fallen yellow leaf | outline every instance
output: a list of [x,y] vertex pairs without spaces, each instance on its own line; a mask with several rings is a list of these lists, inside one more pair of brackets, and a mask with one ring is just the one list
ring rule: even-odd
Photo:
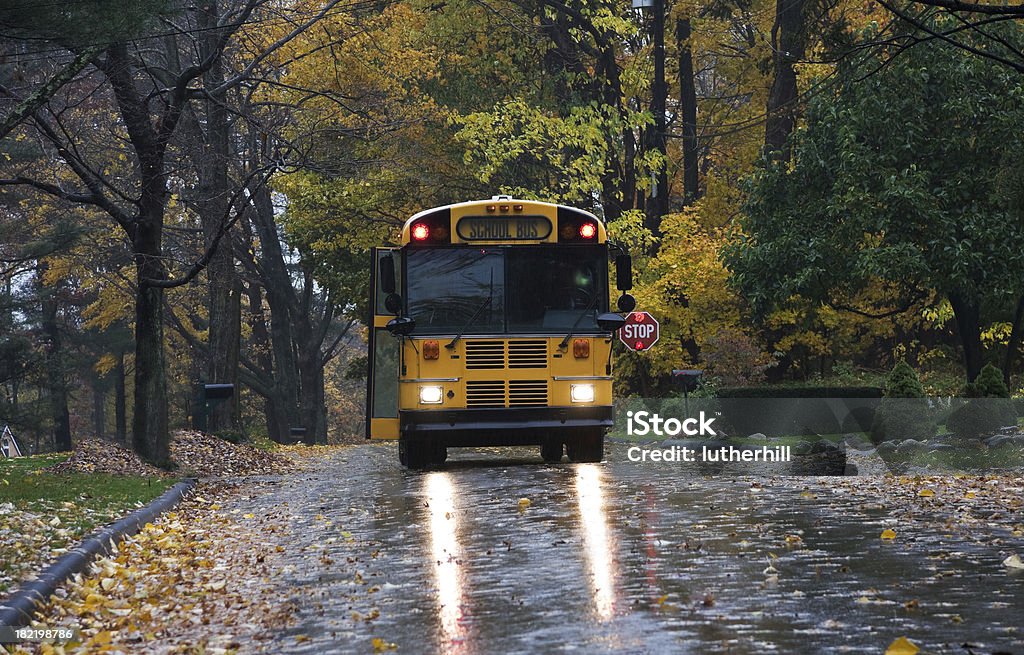
[[886,529],[881,533],[880,538],[884,540],[894,540],[897,535],[895,531],[891,529]]
[[917,495],[920,497],[932,497],[936,494],[933,490],[925,488],[919,491]]
[[1024,569],[1024,563],[1018,555],[1014,554],[1005,559],[1002,564],[1008,568],[1015,569]]
[[374,652],[378,653],[383,652],[387,650],[393,650],[398,647],[396,644],[387,642],[383,639],[378,637],[372,639],[372,645]]
[[916,655],[920,650],[918,646],[904,637],[900,637],[892,642],[885,651],[884,655]]
[[526,498],[521,498],[518,502],[518,506],[520,510],[524,510],[531,505],[530,499]]

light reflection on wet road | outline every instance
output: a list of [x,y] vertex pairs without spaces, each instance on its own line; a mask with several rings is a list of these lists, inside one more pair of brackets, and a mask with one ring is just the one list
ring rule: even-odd
[[[901,519],[894,512],[830,490],[809,478],[760,485],[752,479],[717,479],[679,475],[675,468],[628,463],[623,446],[611,446],[605,464],[547,466],[529,450],[516,459],[498,459],[492,451],[454,451],[445,470],[421,473],[401,470],[393,446],[372,445],[338,451],[322,469],[290,477],[272,493],[249,501],[287,509],[293,518],[279,585],[290,590],[298,624],[278,636],[270,651],[286,653],[368,653],[374,637],[397,646],[396,652],[470,654],[566,652],[665,653],[722,653],[882,652],[895,637],[907,636],[930,652],[1024,653],[1024,575],[1012,575],[1000,564],[1007,551],[1024,552],[1024,540],[1009,534],[1015,519],[993,520],[987,545],[964,539],[953,526],[939,531],[899,524],[900,538],[892,544],[879,539],[880,532]],[[532,502],[520,510],[520,497]]]

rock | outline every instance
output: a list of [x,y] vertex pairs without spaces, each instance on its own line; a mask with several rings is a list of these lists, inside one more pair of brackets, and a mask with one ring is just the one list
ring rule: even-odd
[[905,454],[922,451],[926,448],[926,444],[913,439],[907,439],[900,443],[896,448],[896,453]]
[[768,440],[768,438],[765,434],[761,433],[756,433],[749,435],[748,439],[751,439]]
[[931,452],[944,451],[951,451],[956,449],[953,445],[944,443],[933,443],[928,446],[928,450]]
[[812,453],[812,444],[806,441],[798,441],[792,448],[792,455],[806,455]]
[[814,442],[811,448],[811,454],[818,454],[827,452],[831,450],[838,450],[834,445],[827,441],[821,440]]
[[849,447],[858,450],[866,450],[872,448],[873,446],[872,442],[862,434],[856,433],[849,433],[844,436],[842,442],[846,444]]
[[823,476],[843,476],[848,468],[846,452],[833,448],[828,451],[797,456],[792,459],[790,471],[792,475]]
[[985,440],[984,443],[990,448],[998,448],[1004,444],[1017,445],[1024,445],[1024,437],[1013,435],[996,435]]
[[877,450],[878,454],[883,455],[893,454],[896,450],[896,444],[891,441],[883,441],[877,446]]
[[988,447],[991,449],[1000,448],[1024,448],[1024,436],[1005,436]]

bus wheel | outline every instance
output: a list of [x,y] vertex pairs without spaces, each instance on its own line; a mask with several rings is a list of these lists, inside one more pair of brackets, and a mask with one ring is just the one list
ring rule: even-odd
[[436,466],[442,465],[447,459],[447,448],[443,441],[439,440],[431,444],[431,448],[432,464]]
[[594,463],[601,462],[603,458],[604,437],[603,432],[588,432],[574,437],[566,442],[567,453],[571,461],[582,463]]
[[[416,439],[400,438],[400,462],[408,468],[415,470],[426,469],[432,464],[432,444],[428,441],[421,439]],[[402,461],[402,455],[403,449],[405,456],[404,461]]]
[[399,439],[398,448],[399,461],[402,466],[408,466],[407,445],[407,441],[404,439]]
[[545,463],[558,463],[561,461],[563,452],[563,445],[561,441],[556,439],[549,439],[544,442],[541,447],[541,455]]

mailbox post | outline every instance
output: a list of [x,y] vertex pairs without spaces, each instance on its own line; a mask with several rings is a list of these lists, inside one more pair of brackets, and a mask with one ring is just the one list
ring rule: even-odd
[[208,417],[210,409],[220,403],[234,396],[234,385],[221,383],[209,384],[199,380],[195,388],[195,407],[193,413],[193,429],[204,433],[208,427]]
[[695,390],[700,382],[704,371],[697,369],[674,369],[672,372],[672,377],[675,382],[681,386],[684,394],[684,410],[687,416],[689,416],[688,403],[688,393]]

